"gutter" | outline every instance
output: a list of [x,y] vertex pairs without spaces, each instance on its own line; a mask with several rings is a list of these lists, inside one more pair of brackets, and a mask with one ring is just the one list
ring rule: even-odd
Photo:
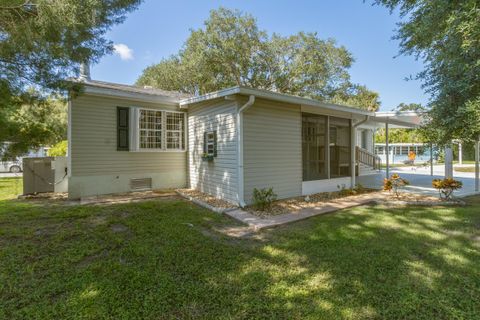
[[370,117],[368,116],[369,115],[365,116],[365,119],[353,125],[353,128],[356,128],[369,120]]
[[237,164],[238,198],[238,203],[240,207],[244,207],[246,204],[244,200],[244,166],[243,143],[243,112],[245,111],[253,105],[255,101],[255,95],[249,95],[249,100],[241,107],[238,109],[236,117],[237,133]]

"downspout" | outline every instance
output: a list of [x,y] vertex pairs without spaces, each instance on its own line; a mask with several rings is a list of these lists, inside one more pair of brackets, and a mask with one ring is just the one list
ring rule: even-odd
[[356,128],[369,120],[370,116],[366,115],[368,116],[365,116],[365,119],[353,125],[355,126],[352,127]]
[[253,105],[255,101],[255,95],[250,95],[248,101],[241,107],[238,110],[236,118],[237,132],[237,171],[238,191],[237,189],[238,197],[238,203],[240,207],[244,207],[246,205],[244,199],[244,166],[243,143],[243,112]]
[[369,116],[367,115],[364,120],[361,121],[355,124],[354,125],[352,120],[351,137],[351,188],[354,188],[356,184],[356,161],[357,163],[356,154],[356,145],[357,141],[356,128],[369,120]]

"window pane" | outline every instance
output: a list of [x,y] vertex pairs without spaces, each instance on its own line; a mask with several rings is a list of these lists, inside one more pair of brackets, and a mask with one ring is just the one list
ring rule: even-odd
[[181,143],[180,145],[181,140],[181,136],[180,132],[168,132],[167,130],[167,149],[180,149],[181,147]]
[[144,110],[140,110],[139,125],[140,128],[139,135],[140,148],[145,149],[162,149],[162,111]]
[[166,149],[183,149],[184,147],[182,142],[184,134],[184,114],[182,113],[170,112],[166,112]]

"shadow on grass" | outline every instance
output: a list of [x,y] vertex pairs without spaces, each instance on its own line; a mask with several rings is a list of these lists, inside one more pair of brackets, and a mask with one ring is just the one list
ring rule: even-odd
[[185,201],[167,200],[109,206],[59,207],[43,208],[22,203],[0,202],[0,284],[0,317],[17,318],[31,317],[92,318],[222,318],[250,319],[254,318],[291,319],[297,318],[356,319],[386,318],[391,319],[480,318],[480,303],[479,204],[461,208],[422,208],[388,209],[370,206],[345,210],[333,215],[318,217],[262,233],[264,241],[240,240],[234,242],[220,234],[212,235],[214,227],[231,223],[228,219],[199,208]]

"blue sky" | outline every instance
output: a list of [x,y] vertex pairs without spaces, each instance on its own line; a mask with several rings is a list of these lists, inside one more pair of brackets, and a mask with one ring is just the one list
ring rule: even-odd
[[390,15],[389,11],[383,7],[371,6],[371,1],[353,0],[289,1],[237,1],[229,0],[217,1],[183,0],[167,1],[145,0],[135,12],[131,13],[123,24],[116,26],[107,35],[117,45],[117,53],[103,58],[100,62],[91,68],[93,79],[129,84],[133,84],[144,68],[178,51],[189,35],[189,30],[200,28],[208,17],[209,11],[222,6],[250,13],[257,18],[260,28],[271,33],[275,32],[284,35],[289,35],[300,31],[315,32],[322,38],[335,38],[339,45],[345,46],[354,56],[355,62],[350,70],[351,77],[353,82],[367,85],[372,90],[379,92],[382,103],[381,111],[391,110],[402,102],[426,103],[429,97],[424,94],[419,81],[405,81],[404,79],[422,70],[423,64],[412,57],[398,56],[398,40],[391,40],[399,18],[397,14]]

